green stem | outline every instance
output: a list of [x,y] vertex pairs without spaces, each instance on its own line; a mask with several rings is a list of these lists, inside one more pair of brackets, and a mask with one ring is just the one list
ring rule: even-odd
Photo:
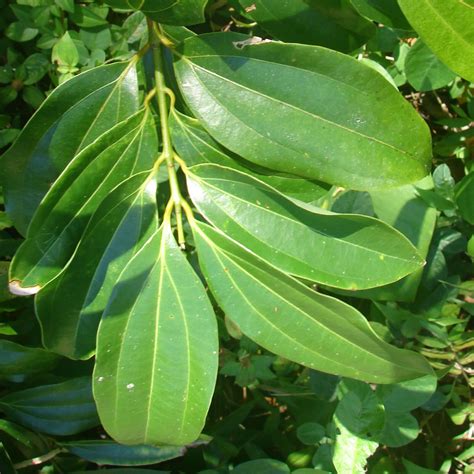
[[153,56],[155,71],[155,79],[156,95],[159,111],[163,145],[163,156],[166,161],[171,192],[171,196],[174,203],[178,236],[178,243],[183,250],[185,246],[185,241],[182,218],[182,203],[183,199],[179,187],[175,166],[174,155],[169,126],[169,111],[167,95],[168,94],[164,74],[163,47],[155,29],[156,27],[155,23],[148,19],[148,27],[150,40]]

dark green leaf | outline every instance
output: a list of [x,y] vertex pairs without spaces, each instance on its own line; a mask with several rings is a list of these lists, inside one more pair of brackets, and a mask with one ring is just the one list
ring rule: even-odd
[[400,8],[396,0],[351,0],[351,2],[359,12],[359,13],[368,18],[389,27],[407,30],[411,30],[411,27]]
[[156,157],[158,144],[154,122],[151,112],[147,109],[136,114],[126,121],[117,125],[83,150],[68,166],[46,195],[34,216],[28,231],[27,238],[18,251],[12,263],[10,274],[10,290],[17,294],[34,294],[60,272],[71,256],[91,216],[110,191],[128,177],[141,171],[150,170]]
[[389,383],[416,378],[431,373],[430,365],[417,354],[390,346],[377,337],[361,314],[348,305],[330,297],[316,293],[294,279],[275,269],[207,225],[197,222],[193,225],[194,235],[202,270],[216,299],[223,310],[240,328],[243,333],[263,347],[281,356],[315,369],[372,382]]
[[16,382],[23,382],[29,376],[43,372],[48,372],[56,366],[59,360],[58,356],[39,348],[33,348],[24,346],[4,339],[0,339],[0,379]]
[[13,145],[2,158],[4,188],[6,207],[18,230],[25,235],[30,221],[39,203],[54,181],[76,154],[113,126],[131,115],[137,110],[138,85],[134,68],[128,69],[128,63],[117,63],[96,68],[79,75],[55,89],[30,120]]
[[119,442],[129,444],[141,443],[182,445],[194,441],[202,429],[213,392],[217,370],[217,327],[212,308],[201,283],[174,240],[169,224],[165,221],[164,227],[157,232],[139,250],[120,276],[99,328],[96,366],[94,374],[94,393],[102,423],[109,434]]
[[453,71],[470,81],[474,81],[474,63],[472,59],[474,55],[474,6],[471,0],[398,0],[399,4],[408,20],[430,49]]
[[[190,25],[203,23],[205,19],[204,14],[204,10],[208,0],[144,0],[140,8],[147,16],[160,23],[177,26]],[[129,4],[135,1],[129,0]]]
[[375,34],[375,27],[371,22],[360,16],[348,0],[239,0],[249,16],[254,20],[265,30],[277,39],[287,42],[319,45],[345,52],[354,51],[365,43]]
[[231,237],[282,271],[313,281],[335,287],[348,289],[369,288],[395,281],[420,268],[423,262],[407,239],[386,224],[369,217],[355,215],[329,214],[315,208],[313,213],[298,206],[260,181],[240,172],[215,165],[200,165],[191,168],[188,180],[188,188],[194,203],[204,217]]
[[184,455],[186,448],[181,446],[158,447],[146,445],[127,446],[106,440],[99,441],[89,440],[61,443],[62,447],[66,448],[69,452],[89,461],[102,465],[135,466],[154,464],[176,458]]
[[69,380],[59,384],[39,386],[9,394],[0,399],[0,407],[11,419],[31,429],[53,435],[65,436],[76,434],[96,426],[99,422],[92,394],[92,390],[90,377],[82,377]]
[[464,177],[457,187],[455,196],[457,205],[462,218],[474,226],[474,172],[470,172],[466,177]]
[[260,459],[256,460],[250,461],[240,464],[233,469],[231,473],[238,474],[289,474],[290,470],[287,465],[277,460],[273,459]]
[[365,189],[384,186],[395,186],[415,181],[426,175],[430,165],[431,143],[428,128],[409,103],[376,71],[345,55],[319,47],[272,42],[268,43],[248,44],[248,37],[231,33],[216,33],[190,38],[184,41],[175,67],[183,94],[192,110],[212,136],[232,151],[239,153],[243,158],[268,168],[357,189]]
[[73,358],[86,358],[91,356],[95,349],[96,333],[100,318],[120,273],[135,253],[158,227],[156,203],[156,181],[148,171],[130,178],[113,190],[101,204],[91,219],[84,233],[71,261],[62,273],[43,288],[36,298],[36,312],[41,325],[44,346],[51,350]]

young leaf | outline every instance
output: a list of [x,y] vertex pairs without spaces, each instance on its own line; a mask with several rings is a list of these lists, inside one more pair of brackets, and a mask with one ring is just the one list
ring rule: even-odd
[[4,169],[3,182],[6,208],[16,227],[25,236],[28,225],[39,203],[54,181],[75,155],[116,124],[133,114],[138,108],[138,86],[135,68],[129,68],[129,63],[117,63],[92,69],[77,76],[56,88],[43,103],[24,128],[11,148],[3,155],[2,162]]
[[72,358],[88,358],[94,353],[97,329],[101,317],[119,274],[137,251],[158,227],[156,200],[156,180],[151,177],[149,172],[143,172],[128,179],[112,191],[101,204],[92,217],[69,264],[62,273],[43,288],[36,298],[36,311],[41,327],[44,346],[50,350]]
[[36,293],[60,272],[71,256],[92,214],[112,189],[132,174],[151,169],[157,152],[158,145],[155,126],[151,114],[148,109],[138,113],[127,121],[116,126],[84,150],[70,163],[45,197],[32,220],[27,237],[15,256],[10,269],[10,287],[12,292],[17,294]]
[[452,70],[469,81],[474,81],[474,64],[472,60],[474,56],[474,6],[471,0],[462,1],[458,0],[398,0],[400,7],[410,23],[430,49]]
[[103,465],[109,464],[119,466],[135,466],[155,464],[179,457],[185,454],[186,448],[181,446],[158,447],[147,445],[126,446],[107,440],[94,441],[96,440],[85,440],[61,443],[61,447],[78,456],[91,462]]
[[426,175],[430,167],[431,141],[428,128],[416,112],[378,72],[345,55],[320,47],[272,42],[249,45],[248,37],[232,33],[213,33],[189,38],[180,45],[175,68],[183,94],[192,110],[212,136],[232,151],[255,163],[268,168],[355,189],[371,189],[375,187],[395,186],[415,181]]
[[269,170],[244,160],[221,147],[207,132],[197,120],[186,116],[174,110],[171,119],[171,129],[174,145],[178,153],[188,166],[206,163],[212,163],[239,170],[256,177],[288,196],[306,202],[315,201],[327,193],[329,186],[323,183],[287,174],[273,172]]
[[94,373],[94,394],[102,423],[107,431],[116,441],[126,444],[168,444],[181,445],[194,441],[202,429],[213,392],[216,377],[218,344],[216,319],[204,288],[174,240],[169,224],[165,224],[137,253],[120,276],[99,328],[96,366]]
[[420,268],[423,262],[413,246],[404,236],[380,221],[369,217],[349,214],[331,214],[303,209],[265,184],[243,173],[211,164],[191,167],[188,179],[188,190],[195,205],[205,218],[232,238],[284,272],[312,281],[335,287],[354,290],[375,287],[395,281]]
[[246,10],[246,14],[255,21],[265,30],[277,39],[287,42],[319,45],[344,52],[352,52],[368,41],[375,33],[375,27],[373,23],[360,16],[351,4],[346,0],[238,0]]
[[193,231],[202,270],[217,301],[228,317],[238,325],[243,333],[263,347],[281,356],[314,369],[376,383],[393,383],[430,374],[432,370],[426,360],[418,354],[390,346],[377,337],[361,314],[350,306],[336,299],[316,293],[294,279],[277,270],[212,228],[202,223],[194,222]]
[[71,379],[62,383],[51,385],[38,386],[9,394],[0,399],[0,407],[11,419],[33,430],[53,435],[66,436],[76,434],[96,426],[99,422],[93,398],[90,377],[82,377]]

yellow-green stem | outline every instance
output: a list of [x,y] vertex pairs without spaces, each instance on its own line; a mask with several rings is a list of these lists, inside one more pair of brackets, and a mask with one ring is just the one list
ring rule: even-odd
[[167,90],[164,73],[163,48],[156,32],[156,26],[153,21],[148,20],[149,38],[152,50],[154,63],[156,95],[159,111],[163,145],[163,156],[166,161],[167,165],[171,194],[174,205],[178,237],[178,243],[182,249],[185,245],[185,240],[183,227],[182,210],[182,203],[183,199],[179,187],[175,166],[174,155],[169,127],[169,111],[167,95]]

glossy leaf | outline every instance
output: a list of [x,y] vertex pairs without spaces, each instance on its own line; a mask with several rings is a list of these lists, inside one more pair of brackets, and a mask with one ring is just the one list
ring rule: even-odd
[[66,436],[76,434],[97,426],[99,422],[92,394],[91,381],[90,377],[73,378],[65,382],[51,385],[36,386],[32,388],[8,394],[0,399],[0,408],[14,421],[34,430],[53,435]]
[[459,209],[462,218],[474,226],[474,171],[465,176],[461,181],[457,187],[455,195],[456,203]]
[[452,70],[469,81],[474,81],[474,64],[472,60],[474,56],[474,5],[472,0],[421,0],[417,1],[409,0],[398,0],[400,7],[410,23],[430,49]]
[[416,112],[378,72],[345,55],[319,47],[272,42],[247,45],[248,37],[231,33],[216,33],[189,38],[182,43],[175,67],[183,94],[193,112],[213,137],[229,149],[250,161],[268,168],[357,189],[393,186],[415,181],[427,174],[430,162],[431,144],[428,128]]
[[281,173],[276,173],[246,161],[226,150],[212,138],[197,120],[174,111],[172,115],[171,126],[174,145],[180,156],[188,166],[207,163],[213,163],[239,170],[256,177],[290,197],[306,202],[315,201],[327,193],[329,186],[319,182]]
[[260,181],[240,172],[214,165],[192,166],[188,180],[188,190],[195,205],[205,218],[232,238],[284,272],[312,281],[339,288],[358,289],[375,287],[395,281],[420,268],[423,262],[410,242],[398,232],[378,220],[363,216],[347,214],[329,214],[314,208],[314,213],[302,208]]
[[389,27],[407,30],[411,30],[411,26],[408,22],[400,8],[396,0],[350,0],[353,5],[358,11],[362,15],[370,19]]
[[109,434],[118,442],[128,444],[168,444],[181,445],[194,441],[202,429],[213,392],[216,377],[218,343],[215,316],[202,284],[174,240],[169,224],[164,225],[139,251],[120,276],[99,328],[96,366],[94,373],[94,393],[102,423]]
[[22,382],[29,376],[43,372],[47,372],[53,369],[59,363],[59,357],[40,348],[27,347],[8,340],[0,339],[0,379],[8,380],[14,382]]
[[117,63],[110,65],[100,66],[75,77],[56,88],[43,103],[22,131],[15,142],[3,157],[1,163],[4,170],[3,182],[6,208],[17,229],[25,236],[30,221],[39,203],[54,181],[75,155],[116,124],[133,114],[138,108],[138,86],[135,68],[128,68],[128,63]]
[[206,224],[195,222],[193,226],[194,236],[202,270],[213,294],[226,315],[236,323],[244,334],[266,349],[308,367],[326,372],[378,383],[389,383],[416,378],[431,373],[431,367],[420,355],[390,346],[377,337],[361,314],[353,308],[338,300],[317,293],[266,263]]
[[375,34],[375,27],[371,22],[360,16],[348,0],[238,0],[246,10],[246,14],[255,21],[265,30],[277,39],[287,42],[319,45],[345,52],[350,52],[356,50]]
[[438,59],[423,41],[418,40],[408,53],[406,58],[405,67],[405,72],[409,83],[418,91],[431,91],[443,87],[447,85],[456,78],[456,74],[454,73]]
[[93,440],[84,440],[61,443],[61,447],[65,448],[71,453],[89,461],[99,464],[104,465],[110,464],[120,466],[136,466],[154,464],[176,458],[184,455],[186,448],[181,446],[158,447],[146,445],[127,446],[106,440],[97,441]]
[[18,294],[35,293],[59,273],[70,258],[92,214],[112,189],[133,174],[145,170],[150,170],[156,157],[158,144],[154,122],[150,111],[142,111],[112,129],[78,155],[63,172],[42,202],[31,222],[27,238],[16,254],[10,269],[11,291]]
[[43,344],[48,349],[72,358],[89,358],[95,350],[96,334],[100,319],[118,277],[125,266],[137,251],[158,227],[156,203],[156,180],[146,171],[128,179],[109,194],[91,218],[71,261],[62,273],[43,288],[36,298],[36,313],[41,324]]

